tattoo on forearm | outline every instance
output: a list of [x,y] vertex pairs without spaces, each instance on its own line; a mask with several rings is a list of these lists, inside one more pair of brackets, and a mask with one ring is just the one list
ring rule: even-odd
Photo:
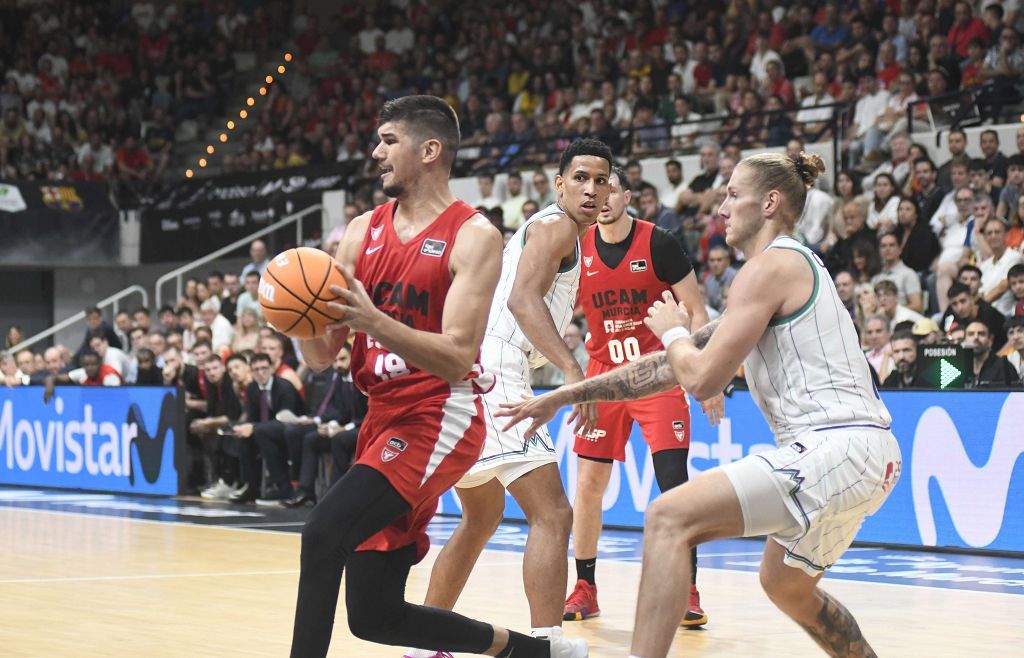
[[[638,399],[669,390],[679,385],[673,372],[666,353],[663,351],[647,355],[628,365],[568,387],[564,391],[570,396],[571,404],[600,401],[616,401]],[[690,336],[693,343],[699,350],[704,348],[720,323],[720,318],[708,323]]]
[[570,394],[573,403],[638,399],[657,393],[666,391],[678,385],[664,351],[653,354],[647,355],[628,365],[597,377],[591,378],[567,388],[566,392]]
[[702,350],[706,345],[721,322],[721,317],[706,324],[700,329],[695,332],[691,335],[691,339],[695,347]]
[[813,626],[801,623],[801,627],[824,649],[828,655],[837,658],[878,658],[876,654],[863,636],[856,621],[848,610],[834,598],[822,591],[824,601]]

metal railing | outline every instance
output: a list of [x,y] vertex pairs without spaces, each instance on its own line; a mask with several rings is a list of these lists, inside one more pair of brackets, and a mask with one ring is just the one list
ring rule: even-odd
[[[10,348],[10,352],[16,352],[29,347],[43,340],[84,319],[86,314],[84,310],[73,315],[45,330],[32,336]],[[148,307],[149,294],[145,288],[137,284],[128,287],[96,303],[95,306],[102,310],[111,305],[114,316],[120,311],[120,301],[126,297],[136,294],[140,295],[142,300],[141,306]]]
[[303,220],[306,216],[323,209],[322,204],[316,204],[284,218],[260,230],[250,234],[203,257],[180,267],[160,277],[155,284],[155,309],[163,307],[163,290],[168,282],[175,281],[175,294],[174,299],[181,297],[183,290],[183,276],[242,247],[246,246],[254,240],[274,232],[291,224],[296,223],[296,244],[300,245],[302,241]]

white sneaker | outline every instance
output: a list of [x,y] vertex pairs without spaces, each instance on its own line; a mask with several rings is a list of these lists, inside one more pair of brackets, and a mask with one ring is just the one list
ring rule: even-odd
[[200,492],[200,496],[205,499],[214,500],[226,499],[234,492],[234,488],[225,483],[223,479],[219,479],[217,483]]
[[575,639],[564,638],[563,629],[559,627],[555,627],[551,629],[550,644],[550,654],[551,658],[588,658],[589,654],[589,649],[586,640],[581,638]]

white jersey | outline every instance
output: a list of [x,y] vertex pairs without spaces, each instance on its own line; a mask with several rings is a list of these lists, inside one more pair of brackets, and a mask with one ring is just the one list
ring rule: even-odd
[[[520,328],[507,303],[513,287],[523,249],[528,228],[537,220],[565,212],[555,204],[551,204],[535,214],[515,232],[503,250],[501,278],[496,289],[489,314],[486,334],[516,346],[527,354],[530,369],[544,365],[548,360],[530,342]],[[570,267],[559,270],[544,297],[544,303],[549,310],[559,335],[563,335],[570,324],[578,293],[581,270],[580,261],[580,244],[577,238],[573,263]]]
[[751,393],[773,431],[778,445],[786,445],[803,432],[837,427],[866,426],[888,428],[891,417],[873,385],[869,367],[852,321],[839,298],[831,278],[818,256],[790,236],[779,236],[766,248],[780,248],[798,251],[806,258],[814,274],[814,287],[809,301],[791,316],[772,321],[755,347],[744,361],[745,376]]

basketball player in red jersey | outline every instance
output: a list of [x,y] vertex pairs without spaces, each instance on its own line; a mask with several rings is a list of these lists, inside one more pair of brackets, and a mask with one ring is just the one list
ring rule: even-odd
[[[596,225],[581,240],[584,269],[580,284],[580,299],[590,331],[585,344],[590,358],[586,377],[596,376],[661,348],[661,343],[643,323],[648,307],[667,291],[692,310],[692,324],[696,329],[709,320],[698,291],[696,277],[685,251],[673,236],[649,222],[634,220],[626,211],[632,195],[623,171],[614,167],[610,180],[611,192]],[[565,603],[564,620],[582,620],[600,614],[595,577],[597,549],[601,526],[603,495],[609,481],[613,460],[625,461],[625,448],[634,420],[639,422],[643,435],[651,450],[655,475],[661,493],[688,481],[687,461],[690,436],[689,406],[684,392],[678,388],[635,401],[598,403],[598,421],[592,432],[577,434],[574,450],[579,456],[576,495],[574,507],[573,536],[578,581]],[[693,580],[683,626],[698,626],[708,623],[696,587],[696,550],[691,551]],[[722,395],[703,405],[714,425],[722,415]]]
[[480,393],[486,385],[478,364],[479,346],[501,266],[502,238],[490,222],[451,194],[447,181],[459,142],[458,120],[450,105],[432,96],[408,96],[385,103],[379,116],[379,143],[372,154],[381,168],[384,193],[395,199],[351,221],[336,254],[349,289],[331,288],[342,299],[331,307],[343,317],[324,337],[301,342],[305,363],[318,371],[330,366],[350,332],[355,332],[352,365],[355,384],[369,396],[369,408],[358,439],[355,463],[314,509],[302,533],[301,568],[291,656],[303,658],[327,655],[343,570],[346,574],[346,604],[350,630],[359,638],[383,644],[501,656],[575,656],[577,646],[555,632],[549,640],[541,640],[467,618],[450,611],[406,603],[403,595],[411,566],[423,559],[429,545],[425,530],[440,497],[477,461],[485,436]]

